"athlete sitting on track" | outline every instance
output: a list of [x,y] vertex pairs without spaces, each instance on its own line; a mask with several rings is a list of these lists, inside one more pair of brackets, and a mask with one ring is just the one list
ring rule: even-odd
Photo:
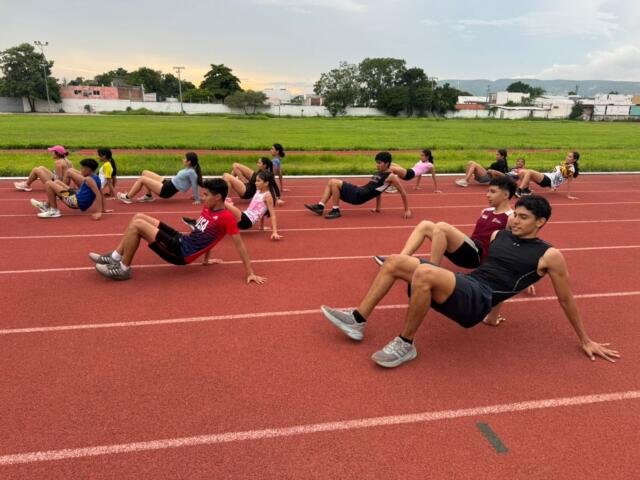
[[495,170],[488,170],[488,173],[494,178],[505,176],[517,183],[519,181],[520,177],[525,171],[525,166],[526,162],[524,158],[517,158],[515,167],[508,172],[506,174]]
[[153,193],[164,199],[172,198],[178,191],[185,192],[192,188],[193,194],[193,205],[201,204],[199,193],[199,186],[203,185],[201,170],[198,157],[195,152],[188,152],[182,160],[184,167],[172,178],[166,179],[154,172],[145,170],[127,193],[119,192],[117,195],[118,200],[126,204],[133,203],[135,195],[144,187],[147,191],[146,195],[137,198],[137,202],[154,202]]
[[[96,201],[97,211],[91,216],[98,221],[106,211],[104,207],[103,197],[100,187],[100,179],[95,173],[99,163],[93,159],[85,159],[80,162],[81,170],[69,169],[65,172],[65,179],[69,184],[59,180],[49,180],[44,184],[48,198],[45,203],[31,198],[31,204],[40,211],[38,218],[55,218],[63,216],[57,206],[57,198],[70,208],[85,211]],[[71,180],[77,186],[77,190],[70,187]]]
[[472,177],[480,184],[488,183],[495,174],[498,173],[506,174],[509,170],[507,160],[508,151],[504,149],[501,149],[496,152],[496,161],[490,165],[488,169],[483,168],[480,164],[474,161],[469,161],[467,165],[466,175],[464,179],[459,179],[454,182],[459,186],[464,187],[468,187]]
[[[257,190],[256,185],[256,179],[259,172],[264,171],[273,174],[273,166],[272,161],[265,157],[260,157],[257,162],[257,167],[256,171],[251,170],[250,168],[240,163],[234,163],[232,166],[232,174],[226,173],[221,178],[227,183],[230,193],[233,189],[242,199],[248,200],[253,198]],[[276,183],[274,181],[274,191],[276,195],[276,203],[280,205],[285,203],[280,198],[281,193]]]
[[565,260],[561,252],[539,238],[538,233],[551,216],[551,207],[544,197],[530,196],[521,199],[516,203],[515,212],[511,221],[511,230],[502,230],[494,232],[487,259],[480,267],[467,274],[456,273],[409,256],[397,255],[387,258],[365,297],[356,310],[342,311],[323,306],[322,311],[330,321],[352,339],[362,341],[367,318],[386,295],[397,280],[403,280],[411,283],[411,296],[402,333],[379,351],[373,354],[372,359],[382,367],[396,367],[415,358],[417,354],[414,342],[415,335],[430,307],[468,329],[481,322],[493,307],[516,295],[548,274],[564,312],[577,334],[585,353],[593,360],[596,355],[613,362],[619,353],[591,340],[585,331],[569,283],[569,277]]
[[[417,190],[422,188],[420,184],[422,176],[430,172],[431,174],[434,186],[434,193],[442,193],[442,191],[438,190],[433,156],[431,150],[427,149],[423,149],[420,155],[420,159],[411,169],[406,169],[399,165],[394,163],[391,164],[391,171],[405,181],[409,181],[416,177],[417,181],[413,189]],[[386,192],[390,193],[396,192],[391,186]]]
[[[226,199],[225,206],[233,215],[237,222],[238,228],[242,230],[246,230],[251,229],[259,220],[260,224],[260,230],[264,230],[264,218],[267,214],[271,220],[272,231],[271,236],[271,240],[279,240],[283,238],[277,231],[277,222],[274,202],[275,194],[275,177],[270,173],[266,171],[262,171],[257,174],[256,183],[257,191],[250,203],[247,209],[243,211],[233,205],[229,198]],[[195,230],[197,224],[197,220],[186,217],[182,217],[183,222],[193,230]]]
[[265,278],[255,275],[246,249],[239,232],[236,221],[224,205],[228,189],[226,183],[220,179],[214,179],[204,182],[204,205],[194,231],[189,235],[184,235],[155,218],[141,213],[135,214],[128,226],[117,248],[112,252],[101,255],[96,253],[89,253],[90,259],[96,263],[96,270],[101,274],[115,280],[128,280],[131,275],[131,265],[141,239],[146,240],[153,251],[167,262],[176,265],[188,265],[204,254],[203,265],[219,263],[219,260],[210,260],[211,249],[228,233],[231,237],[244,266],[247,274],[246,282],[265,283]]
[[65,174],[68,169],[73,167],[72,162],[67,158],[69,154],[64,148],[63,146],[57,145],[46,150],[53,153],[52,154],[54,161],[54,172],[43,166],[33,168],[26,181],[18,182],[14,182],[14,186],[16,189],[28,192],[32,190],[32,183],[36,180],[40,180],[44,185],[47,181],[54,180],[63,180]]
[[342,217],[339,207],[340,200],[353,205],[361,205],[375,198],[377,203],[374,212],[380,212],[382,198],[381,194],[390,186],[396,187],[401,195],[404,206],[403,219],[411,218],[411,212],[409,208],[407,195],[397,176],[391,172],[392,155],[388,152],[379,152],[375,158],[377,171],[367,184],[360,187],[339,179],[330,179],[319,202],[315,204],[305,204],[306,208],[319,216],[323,214],[326,202],[332,197],[333,209],[324,218],[331,219]]
[[524,170],[521,175],[521,179],[519,187],[516,192],[517,197],[532,195],[529,186],[531,180],[543,188],[550,188],[555,191],[567,180],[568,191],[567,198],[572,199],[577,199],[579,198],[571,195],[571,181],[579,175],[579,165],[578,163],[580,156],[576,150],[568,153],[564,162],[554,168],[553,172],[547,173],[542,173],[532,170]]

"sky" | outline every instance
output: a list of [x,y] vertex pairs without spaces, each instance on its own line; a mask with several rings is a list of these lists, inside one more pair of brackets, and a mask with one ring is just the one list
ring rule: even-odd
[[46,56],[55,61],[53,73],[58,78],[90,77],[121,66],[131,70],[143,65],[169,73],[175,65],[185,66],[182,76],[198,84],[211,63],[228,65],[240,79],[244,88],[287,87],[294,93],[310,93],[321,73],[336,67],[341,60],[356,64],[366,57],[393,57],[406,59],[407,65],[421,67],[428,75],[442,79],[470,79],[527,78],[584,80],[593,79],[640,81],[640,0],[486,0],[482,1],[382,0],[238,0],[228,1],[68,0],[57,2],[37,0],[0,0],[0,50],[25,42],[48,41]]

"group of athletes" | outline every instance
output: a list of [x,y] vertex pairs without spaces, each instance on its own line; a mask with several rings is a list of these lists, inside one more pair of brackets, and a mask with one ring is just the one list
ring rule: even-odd
[[[605,344],[595,342],[588,336],[570,288],[567,266],[562,253],[538,237],[539,232],[550,219],[552,208],[545,197],[533,194],[529,188],[532,182],[543,188],[557,189],[566,182],[568,186],[568,198],[575,199],[571,194],[571,183],[579,174],[579,152],[573,151],[549,173],[542,173],[526,168],[524,159],[518,159],[514,168],[509,170],[506,149],[496,151],[496,161],[486,168],[474,161],[468,162],[465,177],[455,182],[460,187],[468,187],[473,180],[488,187],[486,195],[489,206],[482,211],[472,234],[468,235],[444,222],[421,221],[414,229],[400,253],[389,257],[373,256],[380,269],[366,294],[356,309],[341,310],[322,305],[321,310],[330,322],[355,341],[362,341],[367,321],[377,305],[398,280],[408,283],[409,303],[402,332],[371,357],[382,367],[395,367],[416,358],[415,335],[428,311],[432,308],[467,329],[481,323],[497,327],[503,320],[500,310],[505,301],[525,290],[535,295],[534,284],[548,274],[564,313],[575,331],[586,355],[593,360],[598,356],[613,362],[620,354]],[[54,161],[54,170],[42,166],[33,169],[26,181],[15,183],[15,189],[31,192],[33,183],[40,179],[46,189],[47,201],[30,200],[41,218],[61,217],[58,200],[70,208],[85,211],[95,204],[94,220],[107,211],[105,197],[112,197],[125,204],[170,198],[179,192],[193,191],[193,204],[203,204],[198,219],[182,218],[191,233],[183,233],[155,218],[141,213],[134,214],[116,248],[104,254],[89,253],[98,273],[113,280],[128,280],[131,276],[133,259],[143,238],[158,256],[173,265],[187,265],[202,257],[203,266],[221,262],[210,257],[212,250],[226,235],[230,236],[245,268],[247,283],[263,284],[267,279],[256,274],[239,231],[258,225],[263,230],[265,217],[271,218],[271,240],[282,239],[277,229],[276,206],[283,204],[282,159],[286,156],[283,147],[276,143],[270,150],[272,158],[260,157],[254,169],[238,163],[220,178],[203,179],[197,153],[189,152],[183,158],[183,168],[174,177],[166,178],[146,170],[126,192],[116,192],[117,168],[110,148],[98,149],[99,162],[90,158],[80,161],[80,170],[75,170],[66,150],[60,145],[50,148]],[[432,151],[424,149],[415,166],[407,169],[393,162],[390,152],[380,152],[375,157],[376,170],[368,183],[359,186],[340,179],[329,180],[318,203],[304,205],[308,210],[327,219],[341,218],[340,202],[359,205],[375,200],[374,212],[381,212],[383,194],[399,193],[403,203],[403,219],[412,216],[404,183],[416,179],[415,189],[419,189],[422,175],[431,174],[435,194],[439,192]],[[414,255],[426,239],[432,243],[429,261]],[[440,266],[444,256],[457,267],[472,270],[468,273],[454,272]],[[228,196],[232,191],[248,203],[245,209],[238,208]],[[512,209],[511,200],[514,196],[519,198]],[[330,199],[332,208],[324,214]]]

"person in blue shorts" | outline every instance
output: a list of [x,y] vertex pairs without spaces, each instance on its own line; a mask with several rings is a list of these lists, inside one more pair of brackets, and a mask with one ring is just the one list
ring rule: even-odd
[[[96,202],[96,212],[92,214],[93,219],[99,220],[105,212],[100,180],[96,172],[99,163],[93,159],[83,159],[80,163],[81,167],[80,171],[73,169],[66,170],[65,177],[69,181],[69,185],[61,180],[49,180],[44,183],[48,198],[45,203],[31,198],[31,204],[40,211],[38,218],[56,218],[62,215],[57,206],[58,198],[69,208],[84,211],[88,210]],[[70,187],[71,182],[78,188]]]

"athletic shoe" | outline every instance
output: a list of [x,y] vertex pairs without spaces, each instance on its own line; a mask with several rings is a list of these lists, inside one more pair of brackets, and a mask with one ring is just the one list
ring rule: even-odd
[[342,331],[350,338],[357,341],[361,341],[364,336],[364,329],[367,322],[359,323],[356,321],[353,313],[355,310],[341,310],[333,309],[327,306],[321,306],[321,310],[326,317],[337,327]]
[[526,196],[530,196],[534,194],[527,188],[528,189],[521,189],[520,196],[521,197]]
[[113,264],[97,264],[96,269],[99,273],[106,277],[110,278],[114,280],[126,280],[130,279],[131,273],[131,267],[127,271],[123,270],[120,262]]
[[386,259],[386,257],[375,255],[377,256],[373,256],[373,260],[380,266],[382,266],[384,263]]
[[417,357],[417,352],[415,346],[406,342],[399,337],[396,337],[381,350],[372,355],[372,360],[382,367],[391,368],[396,367]]
[[57,218],[62,216],[60,210],[51,208],[50,208],[45,211],[38,214],[38,217],[43,218]]
[[153,196],[148,195],[144,195],[137,198],[136,199],[137,202],[142,203],[149,203],[154,202],[154,200]]
[[392,186],[390,186],[384,191],[387,193],[397,193],[398,191],[396,187]]
[[117,199],[123,203],[128,204],[132,204],[133,202],[126,194],[122,192],[118,192],[116,196],[117,196]]
[[41,202],[35,199],[31,199],[30,201],[31,205],[38,209],[42,213],[46,212],[49,208],[49,206],[47,202]]
[[456,185],[463,187],[467,187],[469,186],[468,182],[464,179],[460,179],[455,181]]
[[118,263],[118,261],[114,260],[112,256],[112,252],[101,254],[91,252],[90,254],[89,252],[89,257],[93,262],[97,264],[101,264],[105,265]]
[[322,205],[316,204],[304,204],[305,208],[306,208],[314,213],[319,216],[321,216],[322,215],[324,211],[324,207]]
[[197,220],[182,216],[182,222],[186,225],[193,231],[195,232]]
[[28,192],[32,191],[32,188],[28,186],[27,185],[26,181],[21,181],[23,182],[14,182],[14,187],[18,190]]
[[518,198],[520,198],[522,194],[522,189],[520,188],[516,188],[515,195]]
[[341,217],[341,213],[339,209],[332,209],[329,213],[325,215],[325,218],[328,219],[334,219],[339,218]]

